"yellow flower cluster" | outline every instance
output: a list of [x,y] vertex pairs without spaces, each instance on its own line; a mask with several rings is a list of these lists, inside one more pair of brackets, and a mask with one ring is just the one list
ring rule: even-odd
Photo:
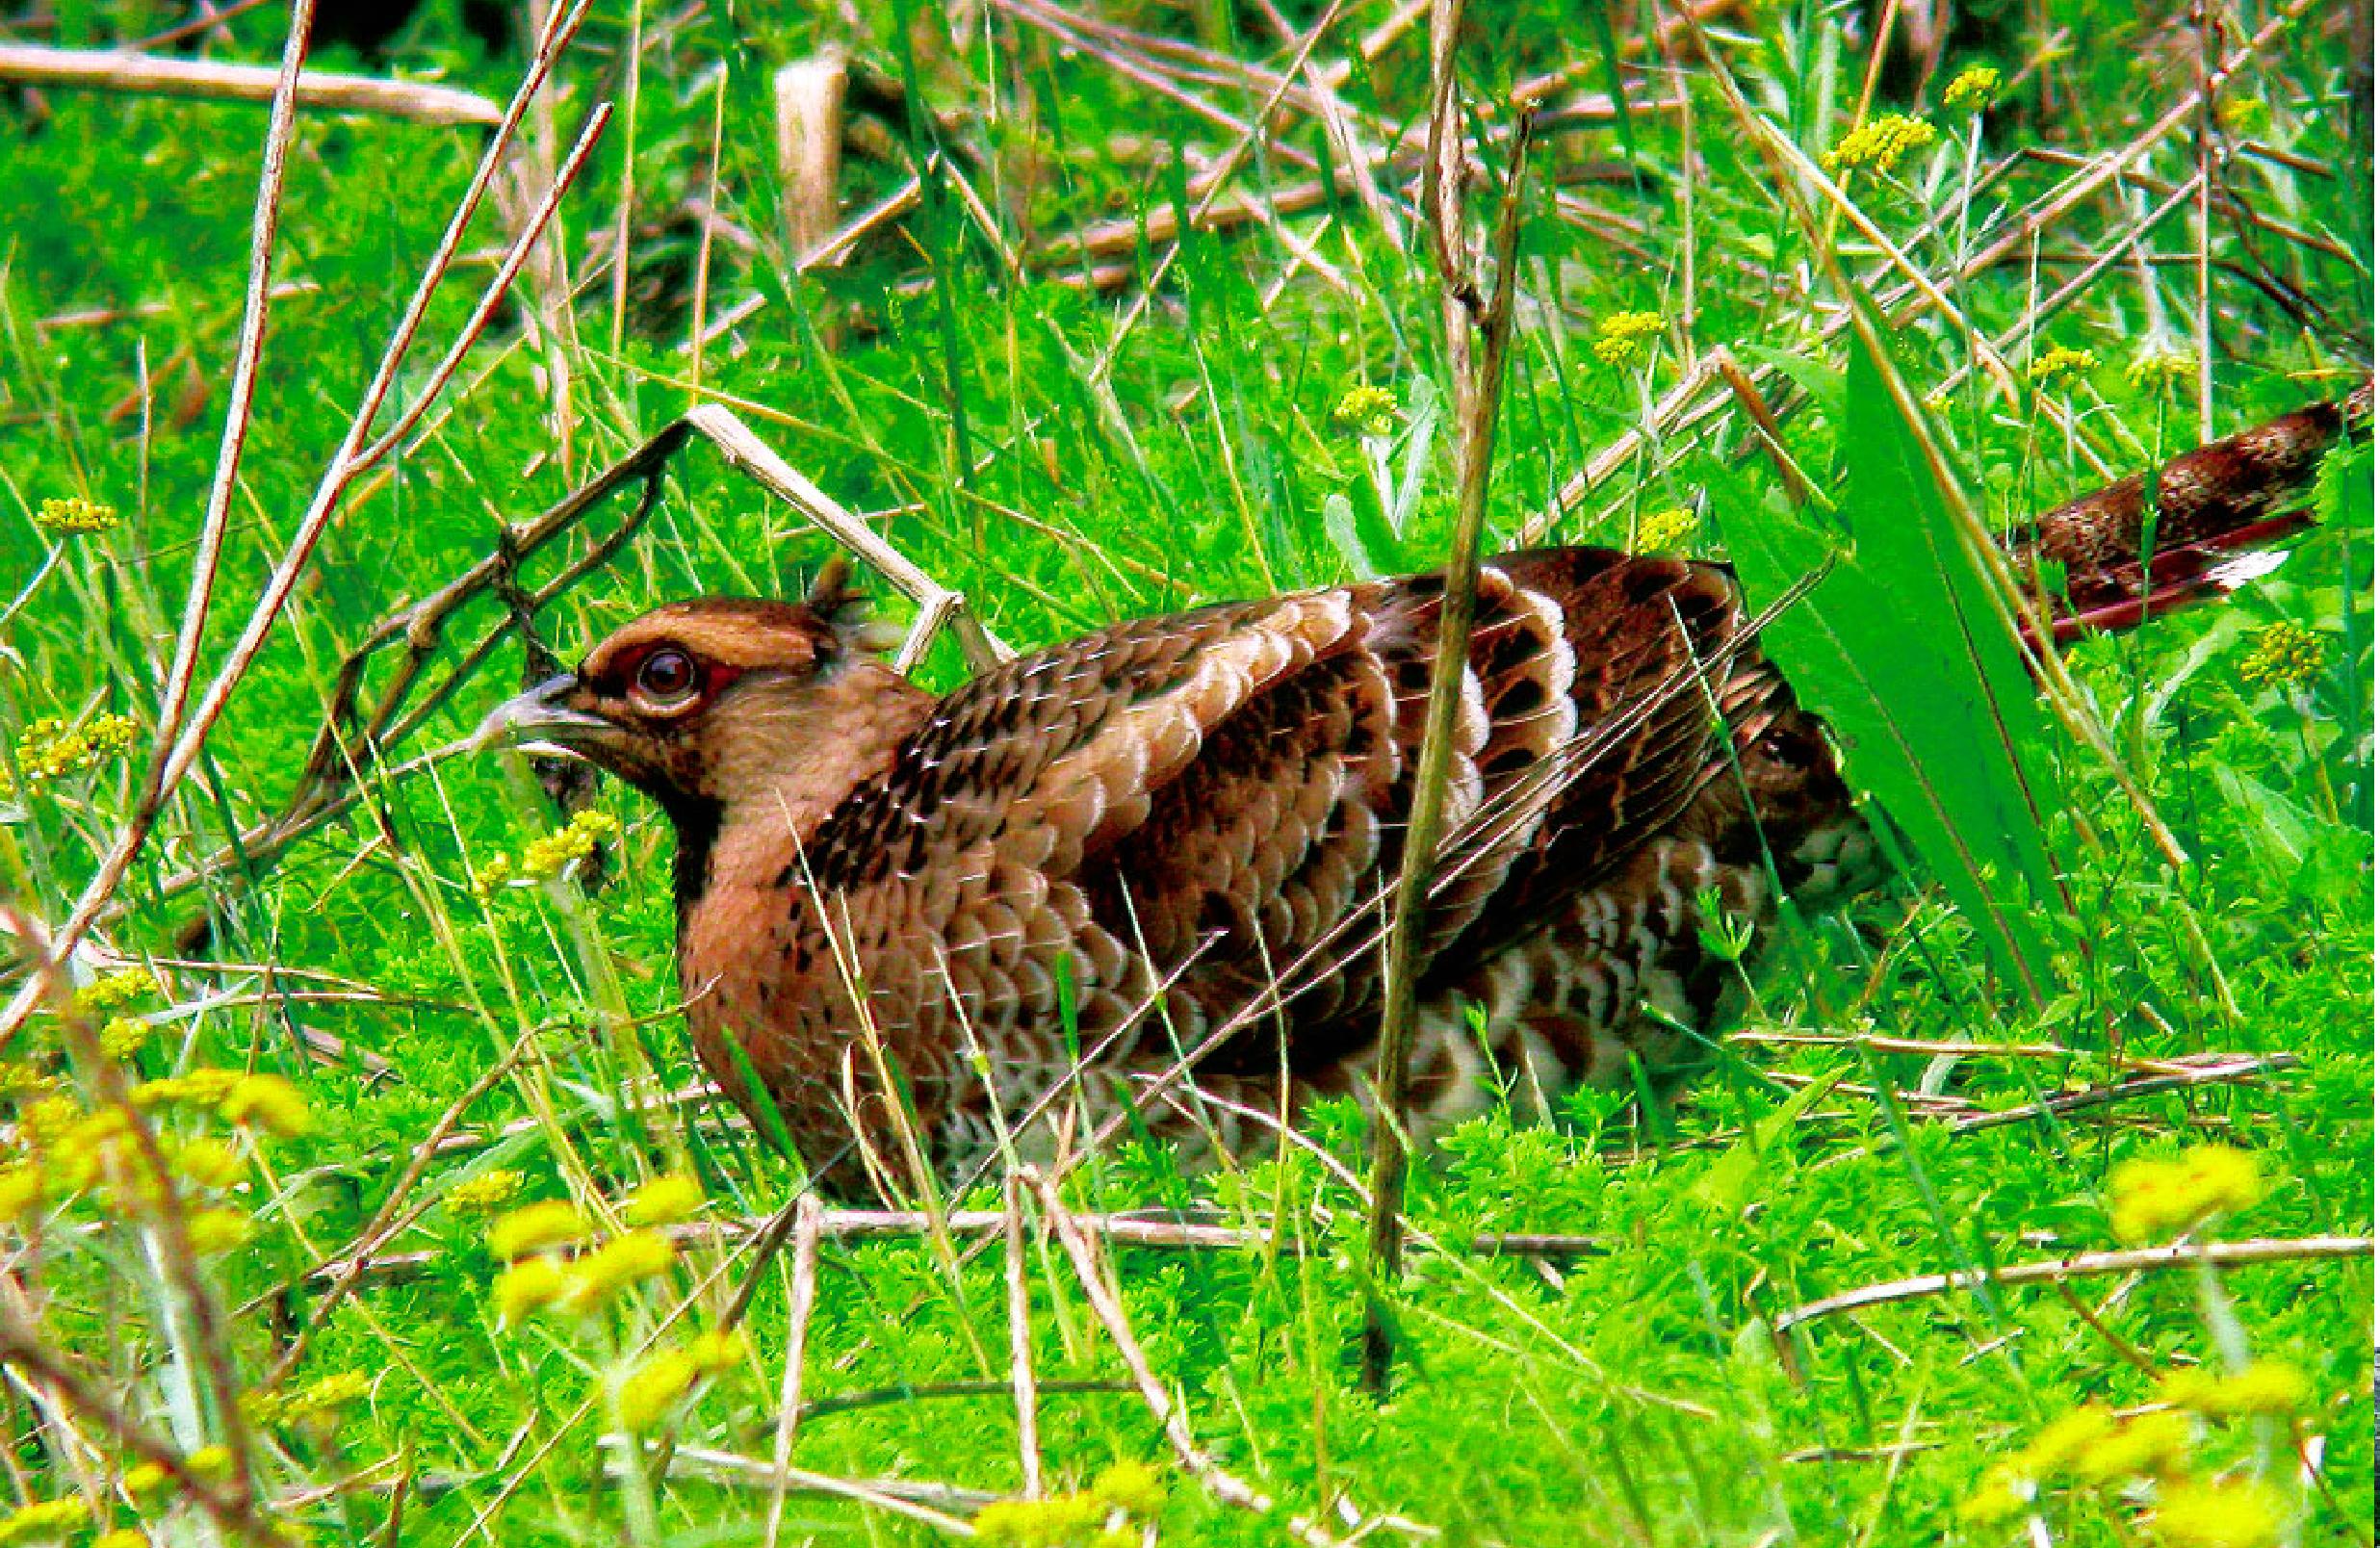
[[521,1173],[498,1168],[449,1188],[446,1198],[449,1208],[459,1213],[491,1213],[508,1203],[520,1192],[525,1180]]
[[76,991],[73,997],[74,1008],[78,1013],[94,1018],[109,1016],[128,1007],[144,997],[163,991],[156,974],[145,968],[129,968],[102,975]]
[[530,841],[517,859],[499,854],[475,871],[470,885],[475,892],[484,897],[516,882],[528,883],[560,875],[571,864],[589,858],[601,844],[615,840],[622,830],[618,819],[607,812],[588,810],[575,814],[565,826]]
[[2317,676],[2325,663],[2321,640],[2314,632],[2293,621],[2283,620],[2260,630],[2251,648],[2239,666],[2240,676],[2253,685],[2289,690],[2302,687]]
[[712,1329],[698,1335],[684,1348],[660,1350],[650,1355],[621,1380],[615,1392],[615,1409],[623,1431],[640,1434],[652,1429],[697,1381],[734,1368],[749,1352],[748,1340],[742,1332]]
[[2198,356],[2192,351],[2164,345],[2145,350],[2132,361],[2126,369],[2126,379],[2135,390],[2148,391],[2174,387],[2195,376],[2199,369]]
[[2036,359],[2030,369],[2030,375],[2034,384],[2046,386],[2068,377],[2078,377],[2097,370],[2100,364],[2099,358],[2093,350],[2058,346],[2052,348]]
[[2144,1522],[2151,1537],[2173,1548],[2264,1548],[2281,1541],[2289,1511],[2280,1492],[2263,1480],[2247,1479],[2226,1482],[2190,1482],[2160,1492],[2157,1507]]
[[632,1226],[650,1226],[671,1225],[689,1218],[704,1207],[704,1198],[699,1184],[689,1177],[675,1173],[654,1178],[639,1188],[623,1203],[622,1217]]
[[[45,1203],[100,1188],[143,1213],[154,1213],[165,1202],[165,1180],[133,1137],[130,1115],[120,1106],[86,1110],[71,1096],[50,1095],[26,1104],[19,1113],[16,1137],[20,1157],[0,1167],[0,1222],[20,1223]],[[277,1133],[293,1132],[292,1122],[304,1120],[303,1103],[280,1077],[204,1070],[133,1088],[133,1102],[140,1107],[182,1106],[207,1110],[227,1122],[251,1123]],[[235,1148],[215,1137],[162,1135],[157,1144],[168,1174],[185,1190],[220,1194],[238,1186],[246,1175],[247,1163]],[[252,1235],[253,1224],[242,1210],[199,1202],[183,1219],[194,1251],[209,1255],[243,1244]]]
[[1384,438],[1393,433],[1396,421],[1396,404],[1394,397],[1387,389],[1371,385],[1358,385],[1348,390],[1333,407],[1331,418],[1335,427],[1374,438]]
[[313,1123],[302,1095],[286,1078],[271,1073],[244,1073],[222,1069],[202,1067],[178,1075],[146,1082],[132,1089],[131,1101],[140,1108],[178,1107],[210,1110],[225,1122],[288,1139],[308,1133]]
[[2137,1243],[2176,1233],[2216,1214],[2234,1212],[2253,1205],[2263,1194],[2263,1180],[2257,1159],[2247,1153],[2220,1144],[2194,1148],[2174,1160],[2134,1159],[2117,1166],[2110,1178],[2110,1223],[2119,1239]]
[[998,1548],[1131,1548],[1144,1540],[1134,1522],[1147,1522],[1162,1509],[1165,1489],[1157,1471],[1143,1462],[1122,1461],[1107,1467],[1086,1490],[1057,1494],[1041,1500],[1002,1500],[984,1507],[971,1522],[979,1538]]
[[2305,1374],[2284,1361],[2259,1359],[2233,1376],[2216,1375],[2200,1368],[2186,1368],[2169,1373],[2160,1383],[2160,1397],[2170,1406],[2218,1418],[2252,1416],[2284,1417],[2305,1411],[2313,1403],[2313,1392]]
[[58,1499],[28,1504],[0,1519],[0,1546],[55,1539],[82,1526],[89,1518],[89,1508],[83,1498],[70,1496]]
[[34,518],[35,524],[42,531],[57,535],[101,534],[118,525],[119,517],[115,507],[79,496],[44,499]]
[[1673,552],[1683,547],[1695,530],[1696,520],[1692,510],[1682,505],[1644,514],[1639,523],[1636,550],[1642,554],[1658,554]]
[[583,1212],[567,1200],[542,1200],[513,1210],[493,1223],[486,1236],[490,1252],[511,1261],[534,1252],[582,1240],[591,1228]]
[[1990,107],[2000,94],[2004,82],[2002,73],[1996,66],[1979,64],[1965,67],[1953,79],[1945,90],[1943,99],[1945,106],[1953,110],[1979,113]]
[[1659,313],[1647,311],[1624,311],[1604,317],[1598,322],[1591,348],[1596,358],[1604,364],[1618,369],[1627,369],[1642,363],[1649,353],[1648,340],[1661,331],[1665,322]]
[[[122,756],[138,738],[138,725],[127,716],[102,712],[78,729],[58,716],[37,719],[20,735],[15,749],[16,777],[33,784],[59,779]],[[0,768],[0,795],[14,794],[13,781]]]
[[91,1539],[91,1548],[150,1548],[152,1540],[148,1534],[138,1528],[127,1527],[111,1530]]
[[152,1030],[148,1023],[137,1018],[117,1017],[110,1019],[101,1029],[98,1040],[103,1056],[120,1062],[129,1059],[147,1043]]
[[1850,129],[1824,158],[1827,170],[1842,171],[1868,166],[1889,174],[1903,155],[1934,142],[1938,135],[1931,125],[1902,114],[1887,114],[1861,123]]
[[2045,1486],[2060,1483],[2102,1484],[2136,1478],[2174,1480],[2184,1474],[2193,1437],[2189,1419],[2180,1412],[2161,1408],[2122,1420],[2099,1404],[2085,1404],[2047,1425],[2016,1457],[1994,1465],[1977,1491],[1959,1508],[1962,1518],[1976,1525],[1999,1524],[2030,1510]]
[[515,1209],[494,1222],[487,1234],[488,1249],[510,1264],[495,1280],[494,1296],[502,1323],[514,1326],[548,1308],[582,1314],[600,1309],[627,1288],[668,1272],[678,1260],[677,1248],[663,1233],[651,1227],[685,1216],[702,1205],[700,1191],[689,1179],[671,1176],[648,1184],[630,1199],[623,1212],[637,1227],[605,1241],[565,1263],[544,1253],[586,1241],[594,1228],[583,1211],[567,1200],[544,1200]]

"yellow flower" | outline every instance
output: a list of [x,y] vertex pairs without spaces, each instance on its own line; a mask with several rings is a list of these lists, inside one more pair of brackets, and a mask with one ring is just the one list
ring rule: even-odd
[[2116,1418],[2105,1407],[2096,1404],[2084,1404],[2049,1424],[2019,1455],[2014,1465],[2029,1477],[2050,1477],[2068,1470],[2086,1450],[2102,1441],[2115,1430]]
[[2168,343],[2154,346],[2134,358],[2126,370],[2127,382],[2136,390],[2151,390],[2174,387],[2194,377],[2199,371],[2199,361],[2194,351],[2177,348]]
[[231,1188],[246,1174],[246,1163],[237,1150],[221,1141],[209,1138],[196,1138],[168,1146],[170,1163],[179,1174],[202,1188],[220,1191]]
[[137,968],[107,973],[75,991],[72,1003],[78,1013],[94,1018],[105,1016],[123,1010],[145,996],[163,992],[163,988],[155,974],[145,968]]
[[123,1490],[137,1503],[148,1504],[162,1498],[173,1484],[172,1477],[164,1466],[152,1461],[142,1461],[125,1471],[122,1480]]
[[56,1538],[81,1526],[89,1517],[89,1507],[81,1497],[71,1496],[24,1506],[0,1520],[0,1546]]
[[2259,1359],[2236,1375],[2225,1377],[2196,1367],[2170,1372],[2160,1383],[2160,1396],[2168,1404],[2216,1417],[2254,1415],[2286,1416],[2305,1411],[2313,1402],[2312,1386],[2303,1373],[2288,1362]]
[[746,1357],[750,1351],[750,1341],[741,1329],[711,1329],[697,1335],[688,1345],[686,1353],[698,1370],[705,1375],[717,1375],[733,1368]]
[[477,868],[471,877],[470,888],[475,894],[484,898],[506,887],[513,878],[513,865],[508,856],[499,854]]
[[538,1311],[559,1303],[568,1292],[570,1282],[563,1269],[550,1258],[534,1257],[513,1264],[497,1277],[493,1291],[501,1321],[505,1327],[517,1326]]
[[46,1192],[45,1180],[39,1169],[30,1164],[18,1164],[0,1169],[0,1221],[18,1224],[41,1205]]
[[1649,354],[1647,340],[1661,331],[1664,322],[1660,314],[1648,311],[1624,311],[1604,317],[1598,322],[1591,348],[1598,361],[1617,369],[1626,369],[1642,363]]
[[1107,1509],[1086,1494],[1069,1493],[1039,1500],[1009,1500],[993,1502],[977,1512],[972,1523],[979,1540],[1007,1548],[1052,1548],[1079,1541],[1101,1524]]
[[207,1445],[191,1452],[184,1459],[185,1470],[202,1482],[212,1484],[223,1482],[230,1477],[233,1469],[233,1458],[228,1449],[220,1445]]
[[29,1096],[37,1098],[44,1097],[57,1091],[60,1082],[56,1077],[20,1061],[0,1061],[0,1099],[20,1100]]
[[2325,662],[2321,639],[2312,631],[2293,621],[2282,620],[2260,630],[2251,649],[2239,665],[2240,676],[2254,685],[2287,690],[2302,687],[2318,676]]
[[1694,531],[1696,520],[1693,512],[1685,506],[1674,506],[1645,514],[1639,522],[1636,549],[1639,554],[1657,554],[1673,552],[1685,545]]
[[303,1097],[292,1083],[280,1076],[267,1073],[242,1076],[220,1103],[220,1114],[225,1121],[238,1124],[250,1125],[281,1138],[297,1137],[309,1131],[312,1121]]
[[193,1252],[203,1256],[230,1251],[246,1244],[254,1234],[254,1224],[246,1215],[232,1209],[210,1207],[192,1211],[185,1224]]
[[2101,361],[2093,350],[2057,346],[2052,348],[2035,360],[2030,370],[2031,378],[2038,385],[2046,386],[2070,376],[2081,376],[2098,369]]
[[614,1400],[621,1427],[631,1433],[640,1433],[652,1428],[691,1385],[700,1374],[692,1358],[683,1350],[662,1350],[648,1358],[620,1382]]
[[543,1200],[516,1209],[498,1219],[489,1229],[486,1239],[489,1251],[498,1257],[513,1260],[541,1250],[582,1240],[587,1233],[588,1224],[580,1208],[566,1200]]
[[89,769],[110,759],[121,757],[138,738],[138,725],[126,716],[102,712],[78,729],[59,717],[44,717],[30,724],[20,735],[14,752],[17,770],[26,780],[37,783]]
[[109,530],[118,524],[119,516],[114,507],[80,496],[43,499],[34,518],[36,528],[53,534],[95,534]]
[[1145,1462],[1123,1460],[1111,1464],[1095,1479],[1089,1491],[1093,1498],[1103,1504],[1143,1518],[1153,1517],[1163,1509],[1166,1488],[1158,1471]]
[[144,1531],[137,1528],[117,1528],[103,1534],[91,1540],[91,1548],[149,1548],[152,1540]]
[[2003,73],[1994,65],[1979,64],[1963,68],[1945,89],[1943,99],[1945,106],[1956,111],[1980,112],[1988,108],[1997,98],[2003,87]]
[[677,1261],[677,1250],[666,1238],[646,1229],[627,1233],[603,1244],[571,1266],[567,1303],[576,1310],[591,1310],[632,1284],[666,1272]]
[[98,1041],[103,1056],[119,1062],[130,1059],[147,1043],[152,1030],[148,1023],[137,1018],[116,1016],[101,1028]]
[[145,1110],[167,1105],[219,1109],[246,1077],[233,1071],[202,1066],[179,1075],[145,1082],[131,1089],[132,1105]]
[[2255,1157],[2225,1145],[2196,1147],[2175,1161],[2136,1158],[2117,1166],[2110,1179],[2110,1223],[2119,1239],[2141,1242],[2193,1226],[2211,1215],[2237,1211],[2252,1205],[2262,1195],[2263,1183]]
[[449,1208],[459,1213],[492,1213],[517,1196],[526,1181],[523,1174],[516,1171],[495,1169],[456,1184],[448,1191],[446,1199]]
[[2112,1432],[2084,1447],[2075,1465],[2076,1476],[2090,1482],[2106,1483],[2135,1477],[2175,1477],[2184,1470],[2194,1436],[2188,1417],[2169,1408],[2134,1415]]
[[1854,126],[1824,158],[1827,170],[1842,171],[1872,165],[1879,172],[1891,172],[1902,156],[1933,142],[1938,136],[1931,125],[1904,115],[1887,114]]
[[686,1219],[700,1210],[704,1202],[702,1189],[693,1179],[673,1174],[652,1179],[636,1190],[623,1205],[622,1218],[631,1226],[643,1226],[668,1225]]
[[525,847],[518,863],[517,872],[524,877],[540,878],[559,875],[570,864],[589,858],[600,844],[617,838],[620,828],[617,818],[605,812],[590,810],[576,814],[565,827],[531,841]]
[[2146,1524],[2153,1538],[2178,1548],[2264,1548],[2280,1540],[2289,1513],[2285,1500],[2275,1487],[2256,1479],[2226,1483],[2189,1482],[2163,1491]]
[[1371,438],[1385,438],[1394,432],[1396,421],[1396,404],[1394,397],[1387,389],[1370,385],[1358,385],[1348,390],[1333,407],[1331,418],[1334,426],[1343,430],[1353,430]]

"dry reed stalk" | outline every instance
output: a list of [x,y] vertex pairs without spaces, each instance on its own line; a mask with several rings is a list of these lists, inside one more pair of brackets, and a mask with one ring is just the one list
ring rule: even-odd
[[[31,86],[246,103],[270,103],[274,99],[280,71],[273,67],[156,56],[125,50],[80,50],[0,43],[0,81]],[[502,109],[489,99],[459,89],[427,83],[306,70],[296,79],[295,105],[307,109],[367,113],[438,126],[495,126],[503,120]]]
[[1930,1296],[1989,1282],[2001,1286],[2061,1281],[2076,1277],[2199,1265],[2220,1268],[2290,1261],[2318,1261],[2370,1257],[2374,1240],[2367,1236],[2324,1236],[2299,1239],[2259,1239],[2241,1242],[2203,1244],[2182,1243],[2160,1247],[2085,1252],[2064,1258],[1982,1270],[1921,1276],[1872,1285],[1802,1304],[1782,1314],[1771,1326],[1772,1334],[1781,1337],[1792,1327],[1836,1313]]
[[815,1197],[806,1195],[795,1205],[787,1347],[779,1392],[778,1419],[772,1437],[770,1464],[774,1471],[763,1539],[765,1548],[775,1548],[780,1539],[794,1434],[800,1417],[808,1333],[815,1303],[821,1210]]
[[781,67],[773,78],[776,156],[786,223],[795,254],[808,254],[835,234],[848,64],[841,51],[831,50]]
[[1463,0],[1440,0],[1432,12],[1432,96],[1424,206],[1442,293],[1442,318],[1454,391],[1457,444],[1458,509],[1443,589],[1424,732],[1388,926],[1374,1110],[1373,1198],[1367,1240],[1374,1285],[1367,1303],[1364,1338],[1364,1380],[1373,1392],[1384,1392],[1392,1352],[1385,1299],[1403,1268],[1402,1214],[1408,1148],[1402,1125],[1418,1009],[1419,938],[1434,873],[1438,868],[1453,736],[1469,654],[1486,507],[1512,324],[1522,183],[1533,120],[1524,107],[1513,137],[1500,206],[1490,292],[1481,293],[1480,258],[1464,231],[1462,190],[1465,169],[1455,64]]

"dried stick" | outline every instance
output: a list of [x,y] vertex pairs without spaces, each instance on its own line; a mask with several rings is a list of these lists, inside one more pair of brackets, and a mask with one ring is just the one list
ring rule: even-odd
[[[312,499],[233,646],[186,724],[183,715],[217,574],[223,522],[213,520],[177,640],[174,664],[156,735],[163,755],[150,767],[134,810],[56,935],[58,950],[70,950],[106,909],[274,626],[347,490],[407,434],[445,386],[484,327],[609,117],[608,105],[597,106],[549,194],[515,240],[453,344],[385,435],[366,443],[419,331],[435,292],[451,268],[469,220],[486,193],[523,116],[585,13],[589,0],[580,0],[548,33],[485,152]],[[257,231],[247,312],[243,324],[243,351],[260,348],[265,271],[270,266],[270,232]],[[0,1046],[5,1046],[38,1006],[38,992],[29,985],[16,994],[0,1019]],[[258,225],[266,225],[279,194],[277,162],[269,142]],[[224,436],[227,460],[245,436],[249,400],[235,395]],[[294,33],[283,74],[294,82],[303,40]],[[283,146],[293,106],[285,102],[274,118]],[[218,482],[229,485],[234,471],[219,464]],[[311,0],[296,0],[300,20],[310,13]]]
[[1035,1376],[1032,1365],[1032,1325],[1023,1234],[1023,1189],[1021,1179],[1013,1173],[1003,1179],[1004,1200],[1002,1233],[1010,1338],[1011,1388],[1019,1426],[1019,1444],[1023,1494],[1028,1498],[1040,1498],[1044,1491]]
[[[951,1486],[892,1479],[869,1481],[850,1480],[795,1468],[776,1466],[726,1451],[683,1445],[672,1450],[668,1475],[687,1475],[723,1483],[766,1486],[780,1495],[789,1490],[853,1501],[925,1524],[955,1536],[971,1537],[976,1535],[969,1521],[948,1512],[954,1510],[973,1511],[996,1499],[996,1495]],[[633,1442],[625,1437],[606,1436],[603,1445],[620,1452]],[[631,1465],[623,1456],[611,1465],[616,1469]]]
[[789,1317],[789,1335],[779,1397],[779,1414],[771,1448],[771,1465],[774,1471],[764,1535],[764,1548],[776,1548],[782,1529],[794,1434],[800,1417],[807,1335],[815,1303],[816,1264],[821,1210],[815,1195],[805,1194],[796,1201]]
[[1432,110],[1424,204],[1444,295],[1442,310],[1460,429],[1456,528],[1442,594],[1426,722],[1384,949],[1385,965],[1374,1122],[1373,1197],[1367,1235],[1374,1284],[1365,1318],[1364,1373],[1372,1391],[1384,1391],[1391,1353],[1384,1296],[1400,1275],[1403,1251],[1402,1209],[1408,1157],[1403,1120],[1418,1005],[1421,925],[1439,855],[1455,722],[1468,663],[1487,500],[1511,328],[1522,179],[1532,129],[1532,112],[1523,108],[1513,135],[1498,226],[1492,299],[1479,296],[1476,259],[1462,231],[1462,180],[1464,173],[1455,61],[1463,0],[1439,0],[1432,14]]
[[2062,1116],[2172,1091],[2212,1084],[2228,1083],[2296,1067],[2302,1062],[2290,1052],[2266,1054],[2212,1056],[2207,1063],[2180,1062],[2157,1072],[2129,1077],[2110,1084],[2058,1095],[2010,1109],[1978,1112],[1950,1121],[1950,1132],[1961,1134],[2015,1123],[2049,1115]]
[[[1209,1495],[1223,1503],[1260,1515],[1271,1514],[1275,1502],[1225,1469],[1197,1440],[1164,1383],[1157,1378],[1138,1343],[1118,1296],[1106,1280],[1088,1237],[1074,1222],[1051,1182],[1028,1167],[1024,1178],[1041,1195],[1046,1218],[1059,1239],[1092,1308],[1116,1346],[1144,1401],[1163,1430],[1181,1465],[1197,1479]],[[1297,1516],[1287,1522],[1291,1535],[1313,1548],[1340,1548],[1340,1542],[1307,1517]]]
[[2233,1243],[2195,1244],[2182,1243],[2162,1247],[2084,1252],[2065,1258],[1983,1270],[1920,1276],[1868,1286],[1803,1304],[1780,1315],[1771,1328],[1778,1336],[1794,1326],[1844,1311],[1926,1297],[1986,1282],[2006,1286],[2059,1281],[2075,1277],[2204,1264],[2217,1268],[2297,1260],[2332,1260],[2371,1256],[2374,1239],[2367,1236],[2325,1236],[2300,1239],[2262,1239]]
[[778,173],[782,182],[786,222],[796,254],[808,254],[834,233],[841,162],[844,94],[848,78],[847,63],[839,51],[830,50],[815,57],[786,65],[776,73],[773,83]]
[[[0,80],[32,86],[90,90],[131,94],[262,103],[275,100],[281,71],[266,66],[152,56],[127,50],[77,50],[0,43]],[[297,76],[295,104],[303,108],[371,113],[427,124],[494,126],[503,120],[502,110],[487,98],[462,90],[427,83],[311,71]]]

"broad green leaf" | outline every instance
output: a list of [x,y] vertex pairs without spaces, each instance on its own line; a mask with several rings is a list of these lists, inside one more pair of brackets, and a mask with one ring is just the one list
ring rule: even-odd
[[1765,607],[1834,555],[1835,566],[1810,595],[1768,627],[1763,645],[1785,671],[1803,704],[1827,718],[1844,752],[1848,778],[1875,794],[1982,942],[1995,964],[2039,999],[2052,992],[2047,947],[2033,913],[2064,907],[2042,830],[2042,813],[2057,804],[2030,768],[2046,725],[2026,667],[1991,606],[1985,577],[1960,541],[1913,434],[1893,405],[1876,362],[1855,345],[1847,382],[1844,437],[1850,485],[1840,514],[1848,541],[1811,520],[1741,498],[1719,503],[1732,555],[1753,606]]

